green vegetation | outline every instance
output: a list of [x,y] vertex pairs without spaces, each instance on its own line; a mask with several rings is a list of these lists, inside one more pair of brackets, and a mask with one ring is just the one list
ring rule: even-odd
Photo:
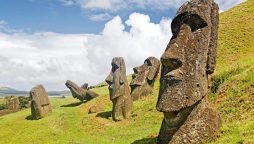
[[[154,94],[148,97],[134,103],[134,109],[130,120],[119,122],[113,122],[110,113],[112,105],[109,99],[107,88],[103,87],[95,89],[101,96],[89,102],[82,104],[79,101],[69,97],[65,99],[51,99],[53,110],[52,114],[40,120],[35,121],[30,119],[30,110],[28,109],[15,113],[0,117],[0,125],[1,129],[0,136],[0,143],[31,143],[42,144],[46,143],[87,144],[127,144],[131,143],[136,144],[152,144],[156,142],[156,137],[158,133],[162,119],[162,114],[156,111],[155,106],[157,99],[159,84],[158,79],[155,84],[155,90]],[[254,143],[254,63],[254,0],[249,0],[244,3],[232,9],[221,14],[220,21],[218,55],[217,68],[214,77],[212,91],[209,95],[209,99],[214,107],[220,113],[222,121],[222,126],[217,139],[210,143],[219,144]],[[94,105],[102,105],[106,110],[96,114],[88,114],[88,109]]]
[[0,110],[2,110],[7,109],[7,105],[5,104],[0,104]]

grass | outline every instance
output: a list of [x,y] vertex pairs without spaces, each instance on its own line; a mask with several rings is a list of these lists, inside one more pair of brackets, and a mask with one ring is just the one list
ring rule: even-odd
[[[52,98],[51,101],[53,108],[53,112],[43,119],[35,121],[29,120],[31,112],[28,109],[0,117],[0,125],[1,129],[0,136],[0,143],[7,143],[14,144],[18,143],[55,144],[96,144],[100,143],[105,144],[154,144],[159,131],[163,115],[155,110],[155,106],[158,94],[159,83],[158,79],[155,84],[155,90],[153,94],[139,101],[135,102],[131,119],[120,122],[113,122],[110,114],[112,105],[108,95],[108,89],[104,87],[93,89],[101,95],[101,96],[87,103],[81,104],[76,100],[71,97],[64,99],[56,99]],[[214,107],[220,114],[222,121],[222,126],[217,139],[211,142],[213,144],[232,144],[243,143],[250,144],[254,143],[254,74],[254,11],[254,0],[249,0],[244,3],[228,11],[224,12],[220,15],[220,23],[218,49],[218,55],[216,71],[214,75],[213,90],[209,95],[209,99]],[[96,114],[88,114],[88,109],[94,105],[102,105],[104,110]]]

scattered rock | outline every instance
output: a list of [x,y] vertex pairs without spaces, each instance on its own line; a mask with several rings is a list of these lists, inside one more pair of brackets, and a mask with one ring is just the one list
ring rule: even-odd
[[95,113],[97,113],[104,110],[104,108],[103,107],[99,105],[94,105],[96,106],[91,106],[88,113],[90,114]]

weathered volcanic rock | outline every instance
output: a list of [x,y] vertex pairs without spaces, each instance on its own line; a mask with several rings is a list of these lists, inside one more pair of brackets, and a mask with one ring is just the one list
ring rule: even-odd
[[18,111],[20,108],[20,103],[18,97],[13,96],[9,96],[11,97],[6,98],[6,105],[8,109],[9,110],[14,111]]
[[93,105],[95,106],[91,106],[89,109],[89,113],[88,111],[89,114],[96,113],[97,113],[104,110],[104,108],[100,105]]
[[144,96],[146,96],[152,93],[153,91],[154,82],[158,74],[160,66],[160,62],[157,58],[153,57],[148,57],[144,62],[144,64],[138,67],[133,68],[134,73],[132,76],[132,80],[130,84],[131,90],[131,95],[134,101]]
[[217,41],[218,25],[218,13],[219,9],[217,4],[212,0],[190,0],[184,4],[178,11],[171,25],[173,35],[166,49],[161,58],[162,67],[161,71],[160,88],[159,95],[156,107],[158,111],[163,112],[164,118],[158,138],[158,144],[193,143],[201,143],[208,138],[212,138],[219,128],[220,122],[218,114],[211,108],[206,100],[206,96],[208,92],[208,76],[213,73],[215,66]]
[[31,108],[32,118],[35,119],[40,119],[44,117],[49,113],[53,111],[52,110],[48,95],[45,89],[42,85],[38,85],[34,87],[33,87],[31,91],[30,92],[30,97],[32,101],[31,102]]
[[112,63],[111,62],[112,68],[110,73],[108,76],[105,81],[109,84],[108,90],[109,89],[110,100],[111,100],[113,104],[113,108],[112,112],[113,120],[118,121],[124,119],[122,118],[127,119],[130,117],[133,103],[130,93],[126,75],[126,70],[125,66],[124,59],[120,57],[115,57],[117,58],[113,58]]
[[65,84],[67,88],[69,88],[71,92],[73,97],[79,99],[80,101],[84,101],[84,100],[88,101],[99,96],[98,94],[92,91],[87,89],[88,88],[88,84],[86,83],[80,87],[76,84],[73,82],[69,80],[67,80]]

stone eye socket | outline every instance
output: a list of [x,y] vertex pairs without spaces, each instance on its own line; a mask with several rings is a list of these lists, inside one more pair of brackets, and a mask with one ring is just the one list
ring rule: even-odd
[[146,60],[145,62],[148,66],[152,66],[152,64],[150,60]]
[[113,63],[112,64],[112,72],[115,72],[119,67],[119,66]]
[[174,70],[182,66],[182,62],[178,59],[174,58],[168,58],[166,59],[162,58],[161,61],[163,65],[164,66],[170,69],[170,70]]
[[176,37],[178,34],[182,25],[185,24],[189,25],[192,31],[193,32],[199,29],[203,28],[207,26],[207,22],[198,15],[196,14],[189,14],[188,12],[184,12],[186,13],[183,13],[179,15],[175,18],[174,19],[172,22],[171,29],[172,29],[173,37],[173,38],[177,38]]

